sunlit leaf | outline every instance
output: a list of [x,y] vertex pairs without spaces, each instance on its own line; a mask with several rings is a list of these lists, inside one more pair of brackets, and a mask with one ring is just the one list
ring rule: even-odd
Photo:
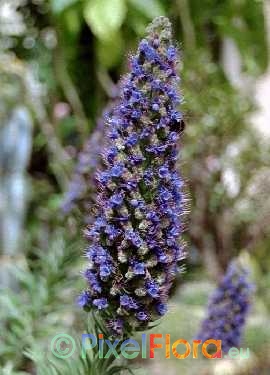
[[164,8],[160,1],[156,0],[129,0],[129,3],[135,8],[146,16],[150,19],[161,15],[165,15],[166,13]]
[[103,40],[107,40],[110,39],[112,33],[115,33],[121,26],[124,20],[126,12],[126,6],[124,0],[105,0],[93,1],[89,0],[86,4],[84,11],[84,16],[87,23],[90,27],[93,33],[99,38]]

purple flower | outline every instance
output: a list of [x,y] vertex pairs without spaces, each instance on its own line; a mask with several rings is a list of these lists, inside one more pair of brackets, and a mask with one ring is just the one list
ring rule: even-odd
[[149,295],[154,298],[158,298],[159,296],[159,288],[158,284],[154,281],[150,280],[152,281],[147,281],[146,284],[146,289]]
[[84,291],[79,295],[77,299],[77,303],[79,307],[85,307],[90,305],[92,300],[90,292],[86,290],[87,291]]
[[129,295],[121,295],[120,298],[120,305],[128,309],[136,309],[138,308],[138,304],[136,302],[133,298],[128,296]]
[[234,261],[229,264],[226,274],[223,277],[218,287],[214,292],[210,299],[206,318],[202,323],[200,331],[196,337],[204,342],[209,339],[222,340],[222,349],[224,353],[227,353],[231,347],[240,347],[245,322],[250,308],[250,302],[254,287],[248,279],[248,272],[238,261]]
[[167,166],[162,166],[161,168],[160,166],[158,173],[160,178],[166,178],[170,176],[170,172]]
[[169,201],[172,197],[172,193],[166,188],[162,187],[160,189],[159,195],[159,199],[164,202],[165,202]]
[[152,106],[152,109],[155,111],[159,111],[160,108],[158,104],[156,103],[155,102]]
[[137,247],[140,247],[142,244],[142,240],[139,234],[135,232],[132,230],[127,230],[125,234],[126,239],[130,240],[133,245]]
[[138,141],[138,135],[136,133],[132,133],[127,139],[126,144],[125,142],[126,146],[130,147],[135,146]]
[[96,295],[96,293],[101,293],[101,284],[98,279],[97,275],[98,274],[93,271],[89,269],[85,271],[84,274],[85,277],[88,282],[89,287],[91,292],[90,292],[92,296]]
[[141,312],[137,312],[135,315],[138,320],[143,321],[148,321],[150,317],[148,313],[144,311],[139,311]]
[[141,262],[136,262],[133,266],[133,272],[137,275],[141,275],[145,274],[145,264]]
[[[90,277],[86,277],[93,302],[93,308],[100,310],[100,314],[110,326],[119,319],[123,325],[121,331],[137,329],[165,314],[167,309],[166,303],[180,263],[184,257],[184,251],[180,241],[183,229],[182,217],[185,210],[183,196],[183,182],[176,167],[177,157],[179,153],[182,115],[177,108],[181,97],[178,87],[177,66],[177,49],[172,45],[171,24],[165,17],[157,17],[148,28],[146,38],[141,41],[136,55],[130,59],[130,72],[122,82],[119,101],[107,119],[108,135],[103,152],[104,167],[98,178],[100,192],[97,197],[94,223],[86,231],[86,237],[95,251],[88,253]],[[108,308],[104,312],[101,302],[105,299]]]
[[93,305],[94,305],[100,310],[105,309],[109,306],[108,303],[107,299],[105,298],[101,298],[99,299],[94,299],[93,301]]
[[123,197],[122,194],[118,193],[120,194],[115,194],[111,196],[110,201],[111,207],[116,207],[121,205],[123,201]]
[[111,169],[110,173],[112,177],[120,177],[122,175],[124,168],[123,164],[117,164],[115,165],[114,165]]
[[112,265],[111,265],[107,263],[100,265],[100,274],[101,278],[110,276],[113,270],[113,269]]
[[164,253],[160,251],[159,253],[158,251],[158,259],[160,263],[167,263],[169,260],[168,256]]
[[169,61],[172,61],[173,62],[176,57],[177,53],[177,51],[174,46],[170,46],[168,49],[167,54]]
[[162,316],[165,315],[168,309],[166,304],[162,303],[159,303],[155,305],[156,310],[158,314]]
[[107,225],[105,229],[105,233],[107,234],[109,239],[112,240],[116,239],[119,234],[119,230],[113,225]]
[[107,321],[107,326],[112,333],[114,335],[118,336],[122,336],[123,332],[124,322],[123,324],[123,319],[116,318],[118,319],[111,319]]

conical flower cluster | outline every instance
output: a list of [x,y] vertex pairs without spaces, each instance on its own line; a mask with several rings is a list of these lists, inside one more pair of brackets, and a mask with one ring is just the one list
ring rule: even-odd
[[222,352],[227,353],[231,347],[240,347],[244,327],[248,312],[250,308],[250,302],[254,287],[250,282],[248,278],[248,272],[238,261],[232,261],[229,265],[226,273],[221,281],[219,286],[214,292],[210,300],[208,308],[207,317],[203,322],[199,333],[196,337],[204,342],[209,339],[222,340]]
[[114,333],[119,334],[146,326],[166,313],[168,296],[173,281],[179,270],[179,265],[184,257],[184,250],[180,240],[183,228],[182,219],[184,211],[183,182],[176,169],[176,164],[179,151],[178,145],[183,126],[182,114],[177,110],[181,97],[178,91],[177,60],[177,49],[172,45],[171,25],[165,17],[159,17],[147,28],[147,37],[139,43],[138,53],[130,59],[130,74],[126,76],[122,83],[119,103],[108,120],[109,134],[109,142],[103,153],[105,168],[97,177],[99,191],[95,221],[85,232],[90,244],[86,251],[89,266],[83,274],[89,287],[79,296],[79,304],[87,310],[94,309],[98,310]]

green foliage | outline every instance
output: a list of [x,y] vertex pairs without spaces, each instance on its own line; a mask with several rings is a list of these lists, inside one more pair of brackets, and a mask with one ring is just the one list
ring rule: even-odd
[[104,0],[94,1],[88,0],[84,9],[84,16],[87,23],[91,28],[93,32],[98,38],[102,40],[106,40],[111,39],[111,34],[115,33],[121,26],[124,20],[126,12],[125,0]]
[[141,16],[146,16],[150,19],[152,19],[158,16],[166,14],[165,13],[165,9],[162,2],[158,0],[151,0],[147,1],[141,0],[129,0],[129,2],[132,6],[133,7],[141,13]]
[[27,264],[20,268],[14,266],[13,271],[13,276],[18,281],[19,293],[8,290],[2,289],[0,296],[1,304],[2,308],[0,313],[1,329],[1,333],[4,341],[0,351],[2,358],[8,359],[13,358],[14,364],[19,365],[23,357],[24,350],[39,345],[39,350],[44,350],[44,339],[54,334],[62,326],[63,330],[67,330],[68,326],[65,327],[64,319],[71,319],[74,312],[73,308],[76,294],[75,286],[78,281],[76,269],[77,257],[77,247],[80,243],[68,244],[63,238],[63,233],[57,230],[48,245],[48,249],[36,250],[34,261],[29,260]]
[[266,68],[267,64],[267,49],[261,48],[258,46],[263,44],[266,45],[265,34],[262,19],[262,8],[258,2],[250,0],[236,2],[231,0],[223,3],[220,14],[216,17],[216,22],[220,35],[227,36],[235,40],[244,58],[245,68],[250,74],[254,74],[258,73],[258,70],[262,70]]

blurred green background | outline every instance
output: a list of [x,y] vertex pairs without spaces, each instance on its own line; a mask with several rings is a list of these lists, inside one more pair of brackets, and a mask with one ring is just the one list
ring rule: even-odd
[[173,333],[176,338],[192,339],[203,316],[209,294],[231,258],[245,251],[252,270],[257,290],[242,346],[251,348],[251,359],[244,361],[165,360],[161,354],[157,360],[134,363],[137,375],[158,374],[270,374],[270,256],[270,112],[269,100],[270,94],[270,1],[256,0],[0,0],[0,267],[0,305],[0,374],[53,374],[46,364],[51,337],[63,331],[79,338],[84,328],[85,315],[75,307],[74,299],[84,285],[79,273],[83,263],[82,255],[85,245],[82,232],[85,225],[79,209],[65,218],[60,208],[80,149],[95,127],[103,108],[115,92],[115,85],[128,68],[128,58],[144,34],[146,25],[157,15],[167,15],[173,24],[175,40],[181,51],[180,75],[186,126],[182,147],[180,168],[185,179],[189,205],[185,236],[189,256],[184,277],[176,286],[169,315],[155,331],[162,333]]

